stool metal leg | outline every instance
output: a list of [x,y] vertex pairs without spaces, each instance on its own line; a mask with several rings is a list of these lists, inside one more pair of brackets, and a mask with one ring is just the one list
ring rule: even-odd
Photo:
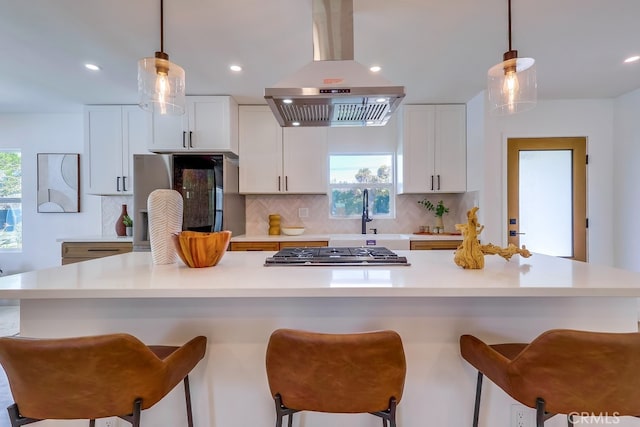
[[184,383],[185,398],[188,423],[188,427],[193,427],[193,422],[192,409],[190,395],[190,389],[188,376],[186,376],[183,381]]
[[477,380],[475,400],[473,419],[472,427],[478,427],[479,417],[479,413],[481,397],[482,387],[483,376],[482,372],[478,371]]
[[10,421],[12,427],[19,427],[28,424],[36,422],[41,421],[40,419],[36,419],[24,417],[20,415],[19,410],[17,404],[13,403],[15,404],[10,405],[7,409],[9,415]]
[[96,423],[95,419],[90,419],[89,426],[90,427],[95,427],[95,423]]
[[536,402],[536,427],[544,427],[544,423],[547,418],[545,415],[545,403],[543,399],[537,397]]

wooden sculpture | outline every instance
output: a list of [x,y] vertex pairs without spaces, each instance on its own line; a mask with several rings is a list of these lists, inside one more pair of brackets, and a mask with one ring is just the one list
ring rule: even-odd
[[510,243],[505,249],[492,244],[481,245],[478,239],[478,235],[483,231],[484,226],[478,224],[478,219],[476,214],[479,208],[474,207],[467,212],[467,224],[455,224],[456,229],[461,231],[463,238],[463,242],[457,249],[454,256],[454,262],[459,266],[466,269],[482,269],[484,266],[484,254],[492,255],[497,254],[508,260],[514,255],[517,254],[527,258],[531,256],[531,254],[524,245],[520,248]]

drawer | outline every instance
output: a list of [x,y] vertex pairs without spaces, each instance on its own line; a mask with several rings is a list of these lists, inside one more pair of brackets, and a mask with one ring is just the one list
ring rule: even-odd
[[424,240],[420,240],[416,241],[410,241],[410,250],[456,250],[463,240],[432,240],[428,241]]
[[72,259],[72,262],[76,262],[88,259],[92,259],[131,252],[133,244],[129,242],[62,242],[62,252],[63,264],[66,259]]
[[231,251],[279,251],[279,242],[231,242]]

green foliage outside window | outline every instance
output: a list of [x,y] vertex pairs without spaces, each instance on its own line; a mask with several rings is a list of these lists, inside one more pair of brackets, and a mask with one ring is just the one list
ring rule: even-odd
[[14,250],[22,248],[22,227],[21,180],[22,176],[21,163],[21,152],[0,151],[0,250],[5,249]]
[[[391,215],[391,199],[392,171],[390,165],[384,164],[376,168],[365,167],[353,168],[352,175],[335,173],[331,180],[331,216],[338,217],[361,216],[363,208],[363,189],[369,189],[370,216],[387,216]],[[360,156],[353,155],[348,157],[349,161],[353,165],[360,163],[362,158],[366,158],[366,155]],[[381,161],[391,162],[391,155]]]
[[21,197],[21,157],[20,153],[12,152],[4,152],[0,151],[0,197]]

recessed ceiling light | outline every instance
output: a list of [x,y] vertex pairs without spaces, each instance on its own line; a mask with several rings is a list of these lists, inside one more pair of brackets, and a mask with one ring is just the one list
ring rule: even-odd
[[635,62],[639,60],[640,60],[640,56],[632,56],[627,58],[623,61],[626,63],[630,63]]
[[238,65],[232,65],[229,67],[231,71],[237,72],[242,71],[242,67]]
[[300,126],[300,122],[292,122],[292,126]]
[[92,71],[98,71],[102,68],[97,65],[90,63],[85,63],[84,66],[88,69]]
[[293,102],[293,100],[291,99],[283,99],[283,103],[288,104],[292,104]]
[[379,66],[372,66],[371,68],[370,66],[370,71],[375,72],[379,72],[381,69],[381,67]]

